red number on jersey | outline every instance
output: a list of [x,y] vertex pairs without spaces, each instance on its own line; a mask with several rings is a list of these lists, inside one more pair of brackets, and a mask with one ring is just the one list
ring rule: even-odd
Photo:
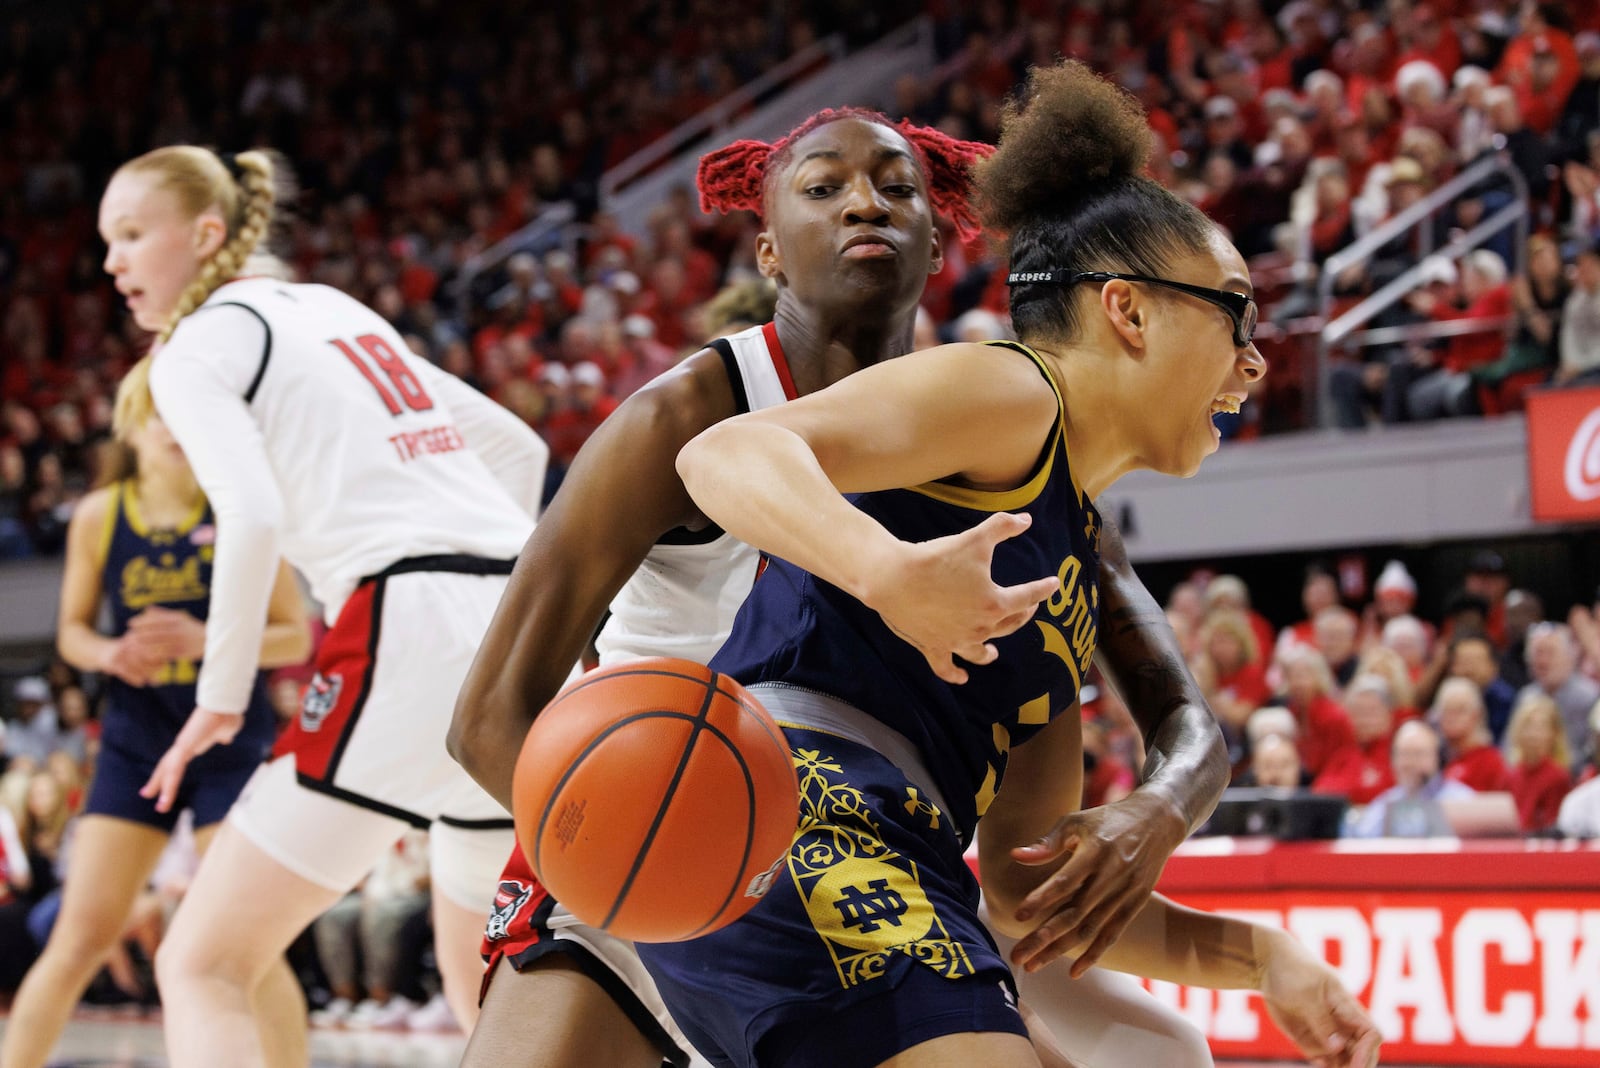
[[355,341],[387,377],[389,385],[385,384],[347,342],[340,340],[331,341],[373,387],[391,414],[398,417],[407,407],[412,411],[427,411],[435,406],[415,373],[381,336],[370,334],[357,337]]

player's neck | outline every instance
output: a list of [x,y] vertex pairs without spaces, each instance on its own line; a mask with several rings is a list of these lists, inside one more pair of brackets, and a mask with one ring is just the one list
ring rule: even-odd
[[866,366],[907,353],[911,350],[914,330],[914,313],[889,320],[858,315],[830,315],[825,312],[786,306],[782,302],[773,315],[776,331],[798,392],[802,395],[819,390]]
[[136,489],[141,513],[146,523],[155,528],[170,528],[179,526],[192,515],[201,496],[201,491],[192,473],[186,471],[181,473],[141,473],[136,480]]

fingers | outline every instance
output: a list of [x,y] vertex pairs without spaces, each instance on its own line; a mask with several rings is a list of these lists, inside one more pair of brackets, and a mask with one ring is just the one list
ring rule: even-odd
[[149,779],[139,792],[141,796],[148,799],[154,797],[157,811],[164,813],[170,810],[182,778],[183,769],[187,761],[175,746],[164,755]]
[[1040,865],[1049,863],[1076,850],[1081,840],[1077,834],[1070,832],[1058,825],[1038,841],[1013,848],[1012,855],[1017,862],[1027,865]]
[[1031,525],[1031,516],[1026,513],[1014,513],[1000,512],[992,515],[972,530],[972,535],[978,540],[992,546],[1026,532]]
[[1359,1034],[1351,1050],[1347,1063],[1355,1068],[1376,1068],[1379,1061],[1379,1054],[1382,1042],[1381,1034],[1373,1027],[1369,1026],[1365,1031]]
[[957,685],[965,684],[968,680],[969,676],[965,670],[956,665],[950,655],[924,649],[922,651],[926,661],[937,677],[946,682]]

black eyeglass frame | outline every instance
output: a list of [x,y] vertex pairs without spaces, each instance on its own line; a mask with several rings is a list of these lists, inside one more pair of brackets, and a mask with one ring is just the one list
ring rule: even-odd
[[1260,311],[1253,297],[1242,293],[1198,286],[1155,277],[1107,271],[1073,272],[1052,269],[1047,271],[1025,271],[1011,272],[1007,279],[1008,286],[1027,284],[1057,284],[1068,286],[1087,281],[1100,282],[1118,280],[1162,286],[1202,299],[1224,311],[1233,322],[1233,340],[1238,348],[1250,346]]

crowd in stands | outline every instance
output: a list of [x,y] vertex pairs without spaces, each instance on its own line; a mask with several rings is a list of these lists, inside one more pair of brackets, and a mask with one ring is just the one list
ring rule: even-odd
[[[1291,0],[1020,0],[1016,4],[954,0],[867,6],[804,4],[729,20],[701,2],[665,6],[633,0],[619,8],[540,10],[508,29],[495,5],[318,5],[303,19],[279,3],[240,5],[218,19],[191,5],[160,14],[94,3],[71,15],[39,5],[13,16],[0,61],[0,131],[12,147],[0,174],[0,558],[59,552],[72,503],[94,479],[115,381],[146,345],[100,272],[94,218],[98,194],[115,164],[155,145],[188,140],[227,146],[275,145],[297,166],[304,193],[279,247],[302,278],[340,287],[379,309],[429,358],[482,388],[551,437],[560,469],[614,404],[707,337],[702,308],[722,284],[752,277],[752,217],[706,218],[681,188],[656,209],[645,233],[624,233],[596,200],[601,174],[706,105],[825,34],[841,29],[856,42],[922,10],[931,19],[942,62],[934,74],[900,83],[891,110],[965,138],[994,140],[1001,103],[1031,65],[1068,53],[1111,73],[1146,104],[1157,145],[1153,174],[1203,205],[1255,260],[1270,323],[1260,342],[1279,369],[1228,432],[1247,435],[1306,422],[1293,325],[1311,311],[1318,264],[1485,153],[1505,153],[1527,185],[1534,235],[1524,256],[1508,230],[1459,261],[1434,256],[1413,293],[1371,325],[1480,319],[1480,332],[1341,352],[1330,385],[1341,426],[1515,409],[1528,387],[1600,378],[1600,7],[1510,0]],[[947,242],[946,268],[927,289],[928,341],[1004,330],[1005,285],[985,244]],[[1394,239],[1335,280],[1339,311],[1508,202],[1508,188],[1491,181],[1456,200],[1424,236]],[[575,204],[580,220],[558,245],[514,255],[472,286],[461,275],[471,258],[559,202]],[[1304,261],[1287,273],[1267,269],[1274,261]]]
[[[1276,628],[1252,609],[1247,587],[1236,575],[1200,575],[1173,588],[1166,609],[1228,742],[1236,786],[1270,787],[1343,797],[1351,804],[1345,831],[1354,836],[1422,836],[1453,833],[1442,812],[1426,802],[1483,794],[1507,794],[1522,834],[1600,837],[1600,631],[1595,608],[1579,604],[1561,621],[1547,619],[1539,596],[1515,587],[1499,553],[1478,552],[1438,621],[1416,617],[1417,582],[1398,560],[1386,565],[1360,614],[1351,608],[1334,574],[1314,566],[1307,571],[1302,596],[1304,618]],[[1092,759],[1117,765],[1098,777],[1129,783],[1138,758],[1137,736],[1113,695],[1097,693],[1083,714],[1097,723]]]

